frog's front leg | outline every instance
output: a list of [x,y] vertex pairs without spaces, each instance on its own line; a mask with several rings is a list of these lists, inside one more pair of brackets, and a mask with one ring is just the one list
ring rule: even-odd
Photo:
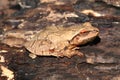
[[61,52],[61,54],[59,54],[59,57],[65,57],[63,56],[70,58],[73,56],[77,55],[81,57],[83,56],[83,53],[78,50],[74,50],[68,49],[66,50]]
[[83,56],[83,53],[79,52],[81,51],[75,50],[70,50],[66,51],[66,53],[64,55],[69,58],[71,58],[73,56],[77,55],[81,57]]

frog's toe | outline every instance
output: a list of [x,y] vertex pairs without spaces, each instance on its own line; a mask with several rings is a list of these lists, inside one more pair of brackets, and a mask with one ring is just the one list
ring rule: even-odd
[[70,57],[74,56],[78,55],[76,56],[83,57],[84,56],[83,53],[82,53],[79,51],[74,51],[74,53],[72,53]]
[[71,58],[73,56],[77,55],[81,57],[85,56],[83,55],[84,54],[80,52],[75,50],[76,51],[66,51],[68,52],[63,55],[69,58]]
[[76,54],[77,55],[81,57],[83,57],[85,55],[81,52],[77,51]]
[[29,56],[30,58],[34,59],[38,56],[32,53],[30,53]]

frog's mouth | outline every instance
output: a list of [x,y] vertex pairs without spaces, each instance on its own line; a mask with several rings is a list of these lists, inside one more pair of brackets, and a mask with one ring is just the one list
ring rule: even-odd
[[83,45],[95,39],[96,36],[97,38],[99,31],[97,30],[94,30],[90,31],[83,31],[79,33],[71,39],[70,44],[75,45]]

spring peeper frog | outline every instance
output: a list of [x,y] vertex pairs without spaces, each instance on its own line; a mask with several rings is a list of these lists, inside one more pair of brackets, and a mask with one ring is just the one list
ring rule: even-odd
[[24,46],[25,46],[25,48],[31,52],[36,55],[45,56],[52,56],[61,57],[65,56],[69,58],[74,55],[82,56],[83,55],[80,51],[76,50],[79,48],[76,46],[80,45],[88,43],[88,42],[93,40],[97,35],[98,37],[99,30],[91,25],[89,22],[86,22],[86,23],[79,25],[81,24],[77,25],[73,25],[68,27],[57,26],[53,26],[47,27],[39,32],[36,36],[36,38],[33,38],[33,40],[26,42]]
[[[87,43],[91,41],[97,36],[98,36],[99,32],[99,30],[91,25],[89,22],[88,22],[81,24],[77,24],[66,27],[60,26],[51,26],[45,27],[45,28],[40,30],[37,34],[35,34],[34,38],[30,39],[32,40],[26,41],[23,43],[22,44],[28,51],[36,55],[43,56],[49,56],[62,57],[66,56],[66,57],[70,58],[74,55],[82,56],[83,54],[79,51],[77,46],[80,45],[86,44]],[[8,41],[6,40],[2,42],[7,43],[9,45],[10,42],[6,42]],[[16,45],[16,44],[17,43],[13,44]]]

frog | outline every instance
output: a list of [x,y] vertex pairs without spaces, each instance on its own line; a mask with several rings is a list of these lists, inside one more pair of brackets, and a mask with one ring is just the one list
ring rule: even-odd
[[[80,57],[84,55],[80,50],[78,46],[86,44],[89,42],[93,41],[99,34],[99,29],[93,26],[92,26],[90,22],[86,22],[82,24],[77,24],[66,26],[58,25],[54,25],[48,26],[40,30],[39,31],[39,32],[34,35],[35,36],[31,38],[33,39],[23,41],[21,45],[25,47],[27,51],[28,51],[33,54],[39,56],[47,56],[62,57],[66,57],[71,58],[71,57],[76,55],[80,56]],[[7,42],[7,40],[4,40],[3,42],[9,45],[10,42]],[[12,44],[12,46],[16,45],[18,43],[13,42],[16,44]],[[19,46],[20,44],[18,40]]]
[[31,40],[25,43],[25,45],[24,45],[26,49],[36,55],[43,56],[50,56],[61,57],[65,57],[63,56],[70,58],[75,55],[82,56],[83,56],[83,53],[79,51],[79,47],[76,46],[87,44],[85,43],[87,43],[93,40],[97,37],[99,33],[99,29],[95,27],[92,26],[91,23],[87,22],[83,24],[72,25],[68,27],[58,26],[53,26],[47,27],[39,32],[40,33],[36,34],[35,38],[32,39],[34,40]]

